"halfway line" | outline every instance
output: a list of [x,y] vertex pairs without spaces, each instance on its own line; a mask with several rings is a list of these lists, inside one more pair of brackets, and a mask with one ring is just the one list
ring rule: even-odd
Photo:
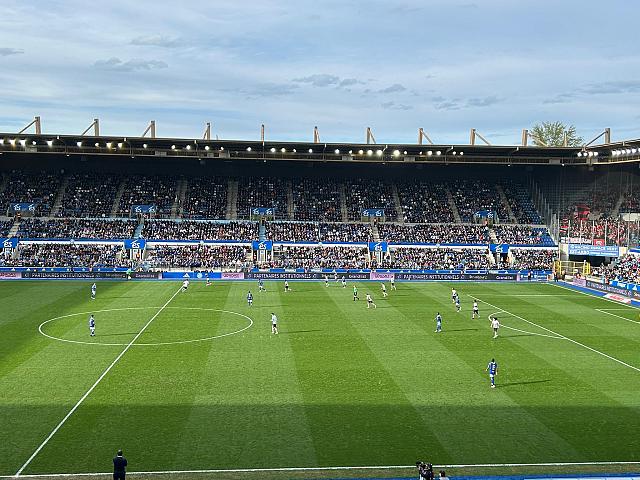
[[122,351],[100,376],[95,382],[70,410],[66,415],[37,448],[25,463],[19,469],[14,476],[18,477],[57,432],[77,409],[115,365],[142,334],[158,315],[164,310],[180,291],[179,288],[170,298],[151,318],[136,335],[125,347]]

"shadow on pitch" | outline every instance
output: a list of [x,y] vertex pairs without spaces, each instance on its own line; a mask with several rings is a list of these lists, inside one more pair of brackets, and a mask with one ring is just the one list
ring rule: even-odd
[[480,329],[476,328],[462,328],[458,329],[447,329],[446,332],[454,332],[471,331],[477,331]]
[[501,388],[513,386],[524,385],[537,384],[550,382],[552,380],[548,379],[544,379],[542,380],[521,381],[519,382],[510,382],[499,384],[498,387]]

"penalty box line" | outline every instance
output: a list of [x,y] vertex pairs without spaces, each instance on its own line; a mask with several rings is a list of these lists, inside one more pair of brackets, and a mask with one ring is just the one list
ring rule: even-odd
[[94,383],[76,403],[65,416],[49,434],[20,468],[13,477],[19,477],[24,470],[33,460],[65,423],[105,377],[144,332],[148,327],[179,293],[179,288],[167,301],[149,320],[113,361],[103,372]]
[[[292,467],[270,468],[248,468],[226,469],[172,470],[126,472],[130,475],[156,475],[220,473],[249,473],[272,472],[338,471],[359,470],[393,470],[416,469],[415,465],[406,465],[388,466],[382,465],[380,466],[339,466],[317,467]],[[536,463],[499,463],[477,464],[450,464],[434,465],[434,469],[457,468],[488,468],[511,467],[543,467],[594,466],[640,465],[640,461],[597,461],[595,462],[558,462]],[[92,472],[90,473],[63,473],[41,474],[23,475],[23,478],[50,478],[96,476],[110,476],[113,472]],[[8,479],[15,478],[14,476],[0,476],[0,479]]]
[[501,310],[505,313],[544,330],[560,338],[568,341],[611,360],[636,371],[640,373],[640,368],[636,367],[596,349],[563,335],[543,326],[539,325],[520,316],[507,311],[490,303],[470,295],[468,296],[472,298],[494,308]]

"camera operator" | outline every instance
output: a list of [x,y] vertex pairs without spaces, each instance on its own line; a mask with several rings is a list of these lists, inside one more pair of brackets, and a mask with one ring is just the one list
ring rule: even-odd
[[415,462],[418,469],[419,476],[419,480],[434,480],[433,466],[429,463],[422,462],[422,461]]

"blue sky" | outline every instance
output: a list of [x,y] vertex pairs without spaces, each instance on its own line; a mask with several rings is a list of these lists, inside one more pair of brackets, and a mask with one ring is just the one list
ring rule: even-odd
[[573,123],[586,139],[611,126],[614,139],[637,138],[640,119],[640,51],[634,26],[640,14],[640,3],[631,1],[462,0],[438,1],[233,1],[229,0],[165,2],[111,0],[89,3],[76,0],[4,0],[0,24],[0,131],[17,131],[39,113],[45,132],[78,134],[99,116],[104,134],[138,136],[154,118],[159,136],[201,137],[207,120],[213,123],[213,134],[223,138],[258,139],[260,124],[266,123],[268,140],[311,140],[314,125],[318,125],[322,141],[364,141],[366,127],[371,126],[378,142],[416,142],[418,127],[423,127],[437,143],[467,143],[471,126],[497,145],[518,143],[521,129],[544,119]]

